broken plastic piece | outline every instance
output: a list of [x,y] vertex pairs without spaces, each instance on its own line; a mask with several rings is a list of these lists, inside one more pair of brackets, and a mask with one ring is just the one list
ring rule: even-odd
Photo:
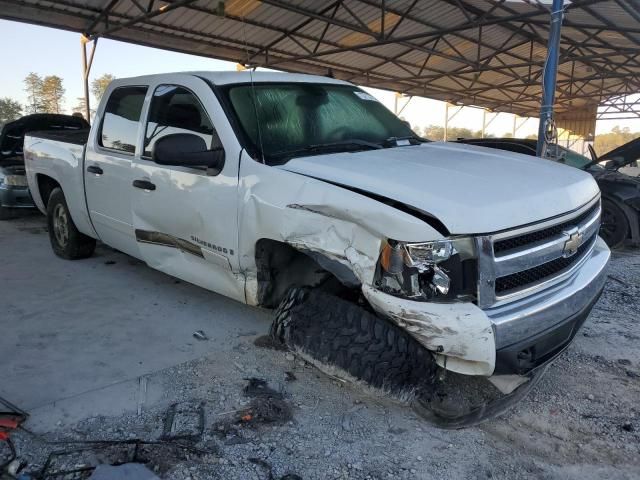
[[203,330],[198,330],[193,333],[193,337],[199,340],[204,341],[208,340],[209,339],[207,335],[205,334]]

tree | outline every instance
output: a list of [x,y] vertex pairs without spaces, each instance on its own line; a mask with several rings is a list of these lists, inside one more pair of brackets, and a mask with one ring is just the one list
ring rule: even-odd
[[24,80],[25,87],[24,89],[27,94],[28,102],[25,106],[26,113],[37,113],[43,111],[45,108],[43,96],[43,79],[38,74],[31,72]]
[[44,77],[42,84],[42,95],[46,112],[51,113],[61,113],[62,105],[64,102],[64,97],[65,91],[62,78],[54,75]]
[[[83,118],[85,118],[86,110],[86,102],[84,97],[77,97],[77,101],[76,106],[72,108],[72,113],[76,114],[80,114]],[[90,115],[92,119],[95,114],[95,109],[90,109]]]
[[0,124],[1,124],[17,119],[21,114],[22,108],[20,103],[8,97],[0,98]]
[[596,135],[594,142],[594,148],[598,154],[602,155],[640,136],[640,132],[632,132],[628,127],[622,128],[615,126],[610,133],[600,134]]
[[94,96],[98,102],[100,101],[109,84],[113,81],[116,77],[111,74],[105,74],[93,80],[91,86],[91,90]]
[[[472,131],[471,129],[462,127],[448,127],[447,132],[447,140],[451,141],[460,138],[479,138],[481,135],[481,131]],[[444,127],[436,125],[430,125],[424,128],[424,132],[422,136],[428,139],[439,141],[444,139]]]

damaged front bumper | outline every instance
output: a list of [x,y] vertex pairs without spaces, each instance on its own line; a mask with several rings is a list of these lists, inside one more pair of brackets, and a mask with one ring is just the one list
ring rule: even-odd
[[386,294],[367,285],[363,285],[363,293],[374,309],[414,335],[425,347],[434,352],[437,363],[448,370],[470,375],[524,374],[550,361],[567,347],[584,322],[603,289],[606,277],[605,268],[611,253],[602,239],[598,238],[592,251],[579,268],[568,278],[562,282],[530,296],[496,307],[484,310],[471,303],[442,303],[418,302]]
[[485,310],[495,328],[497,353],[495,373],[524,373],[552,359],[568,345],[584,322],[602,292],[606,278],[605,268],[611,254],[604,241],[599,236],[590,255],[579,269],[565,281],[529,297],[498,307]]

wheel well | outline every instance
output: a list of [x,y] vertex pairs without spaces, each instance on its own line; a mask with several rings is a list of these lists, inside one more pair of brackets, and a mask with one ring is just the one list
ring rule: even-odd
[[342,296],[360,295],[359,287],[360,283],[350,270],[342,264],[319,253],[310,251],[302,251],[286,243],[269,239],[261,239],[256,243],[255,254],[257,269],[257,299],[259,305],[272,308],[276,307],[289,289],[296,286],[320,287]]
[[49,198],[51,193],[55,188],[60,187],[60,185],[57,181],[50,177],[41,173],[36,176],[39,194],[45,208],[47,208]]

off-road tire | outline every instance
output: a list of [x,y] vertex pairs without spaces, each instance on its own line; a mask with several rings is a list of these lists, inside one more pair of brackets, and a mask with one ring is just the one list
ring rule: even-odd
[[322,291],[302,288],[292,288],[285,296],[277,309],[270,333],[277,340],[325,365],[336,367],[355,379],[363,381],[376,388],[392,392],[405,391],[419,392],[433,383],[436,377],[437,367],[431,353],[403,329],[355,304]]
[[[76,227],[71,217],[62,189],[54,188],[50,195],[47,206],[47,215],[48,231],[51,245],[53,250],[56,255],[62,258],[71,260],[87,258],[93,254],[96,244],[96,240],[80,232]],[[56,234],[55,215],[64,215],[66,219],[66,241],[61,241]]]
[[629,236],[629,231],[630,227],[629,222],[621,206],[615,200],[604,198],[602,200],[602,221],[600,234],[610,248],[616,248],[621,246]]

